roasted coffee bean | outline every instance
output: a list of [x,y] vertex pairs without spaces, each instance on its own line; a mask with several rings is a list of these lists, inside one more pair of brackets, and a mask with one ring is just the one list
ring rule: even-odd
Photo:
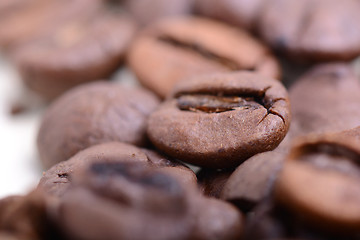
[[77,85],[84,83],[101,79],[107,78],[122,64],[126,49],[135,33],[136,27],[132,19],[121,14],[115,13],[111,13],[107,10],[100,11],[84,16],[80,16],[63,24],[55,29],[47,36],[18,48],[12,55],[15,63],[26,86],[47,100],[51,100],[57,97],[67,90]]
[[[278,63],[266,47],[246,33],[233,27],[208,19],[193,17],[186,18],[166,19],[148,27],[135,41],[129,53],[129,65],[136,75],[142,84],[152,90],[160,96],[164,98],[172,89],[175,83],[183,79],[200,74],[215,72],[227,72],[237,70],[250,70],[275,78],[280,78],[280,69]],[[147,61],[143,61],[146,57]]]
[[198,182],[200,189],[200,190],[205,196],[210,197],[220,198],[220,194],[225,184],[229,178],[233,171],[233,169],[220,170],[203,168],[197,174]]
[[224,200],[229,201],[236,205],[245,212],[250,210],[267,197],[271,195],[273,186],[277,175],[281,168],[285,155],[276,151],[269,152],[261,153],[250,158],[242,164],[233,172],[224,186],[220,195],[220,198]]
[[146,25],[152,22],[162,18],[178,16],[190,14],[192,12],[193,0],[125,0],[124,5],[125,9],[127,9],[135,18],[140,24]]
[[253,240],[258,239],[269,240],[282,239],[288,237],[287,233],[286,224],[284,224],[284,219],[289,221],[288,215],[283,213],[282,211],[277,208],[272,198],[267,198],[262,201],[247,215],[245,228],[244,229],[243,240]]
[[81,166],[90,164],[95,161],[100,161],[104,162],[113,161],[125,162],[130,161],[143,162],[147,164],[148,160],[145,154],[139,149],[134,146],[128,144],[117,142],[110,142],[93,146],[82,151],[81,151],[67,161],[61,162],[55,165],[44,173],[39,183],[38,187],[48,194],[53,196],[60,197],[65,193],[69,186],[71,181],[70,176],[76,169],[81,168]]
[[331,0],[311,0],[299,1],[277,0],[266,1],[259,16],[259,32],[268,43],[273,47],[284,51],[288,53],[298,60],[301,59],[321,61],[348,60],[354,58],[360,54],[360,32],[356,23],[360,21],[360,16],[358,13],[360,9],[360,2],[356,0],[347,0],[343,1]]
[[360,89],[360,82],[350,65],[344,64],[324,64],[316,67],[297,80],[295,84],[290,88],[289,93],[293,119],[290,132],[294,137],[299,136],[304,136],[308,134],[315,133],[338,132],[360,126],[360,97],[359,93]]
[[235,110],[241,108],[251,108],[255,109],[260,107],[258,106],[260,105],[254,97],[249,97],[227,96],[221,97],[223,96],[217,96],[197,94],[191,94],[187,95],[182,95],[177,98],[178,102],[178,106],[180,110],[197,111],[208,113],[218,113]]
[[175,161],[170,161],[159,154],[153,151],[145,149],[140,149],[134,146],[128,144],[117,142],[109,142],[90,147],[78,153],[67,161],[61,162],[55,165],[44,173],[39,183],[38,187],[47,194],[56,197],[61,197],[69,188],[73,172],[79,170],[77,169],[85,168],[95,162],[108,163],[121,162],[119,163],[128,162],[137,162],[147,164],[160,169],[168,174],[173,176],[187,185],[196,185],[196,177],[192,170],[180,163]]
[[351,129],[336,133],[333,134],[337,134],[335,135],[339,136],[343,138],[351,139],[351,141],[356,141],[360,143],[360,126],[352,129]]
[[244,224],[242,215],[240,213],[234,206],[225,202],[212,198],[204,198],[199,201],[198,212],[196,220],[196,225],[194,235],[191,239],[212,240],[216,240],[225,239],[232,240],[241,239]]
[[150,139],[157,148],[171,156],[199,166],[215,168],[228,168],[237,166],[243,161],[257,153],[271,150],[277,147],[287,132],[290,120],[290,109],[286,89],[277,81],[257,74],[246,72],[231,73],[199,76],[193,79],[181,82],[176,87],[171,98],[164,102],[149,118],[147,131]]
[[94,13],[100,6],[99,1],[95,0],[68,0],[64,1],[60,0],[30,0],[13,10],[1,16],[0,19],[1,24],[0,31],[0,47],[8,51],[11,51],[22,45],[47,35],[48,32],[67,22],[79,17]]
[[[52,201],[45,198],[45,195],[40,191],[34,191],[24,196],[13,196],[0,200],[0,239],[35,240],[57,239],[61,235],[52,224],[47,215],[47,202]],[[3,233],[7,238],[3,238]]]
[[314,228],[305,221],[296,217],[296,216],[285,208],[277,203],[272,198],[268,198],[263,201],[247,216],[243,239],[248,240],[260,239],[267,240],[284,240],[288,239],[295,240],[326,240],[349,239],[354,239],[347,235],[342,235],[328,234],[318,229]]
[[210,17],[220,19],[227,22],[249,29],[253,29],[257,20],[260,11],[266,0],[224,0],[220,1],[214,0],[196,0],[195,5],[196,11],[201,14]]
[[163,155],[155,151],[147,149],[141,149],[146,155],[151,165],[157,167],[162,172],[175,178],[183,184],[188,186],[191,185],[191,187],[195,186],[197,183],[197,178],[195,174],[190,168],[186,166],[182,163],[176,160]]
[[327,232],[357,232],[360,218],[359,212],[360,193],[359,189],[360,173],[358,162],[360,159],[360,149],[357,141],[337,135],[326,135],[322,136],[310,136],[301,140],[295,148],[293,148],[277,180],[275,191],[277,200],[282,204],[288,207],[293,212],[307,221]]
[[71,90],[61,97],[50,106],[43,118],[38,135],[37,143],[40,156],[42,162],[48,168],[57,163],[68,159],[79,151],[96,144],[114,141],[120,141],[142,146],[146,145],[147,141],[145,134],[148,115],[157,107],[159,100],[150,92],[140,88],[128,88],[112,83],[102,82],[98,82],[79,86]]
[[74,176],[71,189],[67,191],[57,208],[58,213],[54,215],[55,220],[63,227],[69,237],[83,240],[90,239],[158,239],[205,239],[239,239],[242,229],[242,216],[236,209],[227,203],[214,200],[206,199],[196,192],[196,188],[187,187],[170,176],[147,165],[136,163],[95,163],[77,172]]
[[[78,181],[83,182],[96,192],[98,192],[104,196],[117,200],[125,205],[133,206],[158,214],[165,212],[169,214],[182,214],[181,212],[185,207],[186,203],[181,196],[184,192],[181,186],[176,180],[161,172],[145,171],[146,167],[140,163],[132,164],[132,167],[128,167],[126,163],[112,162],[102,162],[100,163],[94,162],[86,169],[79,169],[77,173],[73,175],[73,181]],[[124,180],[128,184],[123,184]],[[163,203],[172,203],[166,204]]]

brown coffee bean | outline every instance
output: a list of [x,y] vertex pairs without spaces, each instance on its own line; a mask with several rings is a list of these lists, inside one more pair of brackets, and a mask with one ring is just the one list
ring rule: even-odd
[[220,194],[225,184],[229,178],[233,171],[232,169],[228,170],[221,170],[202,168],[197,174],[198,182],[200,189],[200,190],[205,196],[210,197],[220,198]]
[[72,174],[80,169],[86,168],[94,162],[110,163],[117,162],[123,163],[130,162],[135,162],[147,164],[157,168],[161,171],[170,175],[187,185],[195,186],[197,181],[196,176],[192,170],[177,161],[170,161],[159,154],[153,151],[145,149],[140,149],[132,145],[118,142],[109,142],[90,147],[78,153],[67,161],[61,162],[55,165],[44,173],[42,178],[41,178],[38,186],[42,191],[51,196],[58,197],[62,197],[70,186]]
[[290,132],[294,137],[299,136],[304,136],[311,133],[317,133],[336,132],[360,126],[360,97],[359,93],[360,89],[360,82],[350,65],[344,64],[324,64],[316,67],[297,80],[295,84],[290,89],[289,93],[293,119]]
[[248,215],[246,220],[246,224],[244,229],[243,240],[251,240],[258,239],[269,240],[282,239],[287,237],[291,234],[287,234],[287,228],[286,221],[284,224],[284,215],[286,220],[290,220],[287,214],[283,214],[283,212],[277,208],[272,198],[267,198],[260,202]]
[[145,134],[148,115],[156,108],[159,102],[157,98],[150,92],[143,89],[133,89],[124,87],[112,83],[98,82],[80,86],[68,92],[52,104],[44,115],[40,128],[37,141],[40,158],[43,163],[47,168],[57,163],[68,159],[79,151],[91,146],[106,142],[119,141],[142,146],[146,145],[147,141]]
[[356,23],[360,21],[360,16],[358,13],[360,9],[360,2],[356,0],[336,1],[338,0],[313,0],[299,1],[277,0],[264,1],[266,2],[260,15],[259,28],[260,33],[267,42],[273,47],[284,51],[288,53],[298,60],[301,59],[321,61],[348,60],[360,55],[360,33]]
[[250,29],[254,28],[256,22],[262,6],[263,6],[266,0],[224,0],[220,1],[216,0],[196,0],[196,5],[195,5],[197,12],[206,16],[222,20],[245,28]]
[[[234,207],[218,200],[209,200],[202,197],[196,192],[196,188],[186,187],[172,177],[146,165],[137,163],[116,163],[94,163],[74,175],[72,187],[65,195],[57,209],[58,213],[53,218],[60,224],[70,237],[78,239],[147,239],[233,239],[240,237],[242,226],[242,216]],[[219,226],[219,218],[221,221]]]
[[329,234],[319,230],[310,225],[309,223],[298,218],[287,209],[276,203],[271,197],[260,203],[252,212],[248,214],[244,231],[244,235],[242,239],[247,240],[261,239],[266,240],[279,240],[283,239],[300,240],[326,240],[349,239],[354,239],[347,235]]
[[45,172],[40,180],[38,187],[48,194],[53,196],[60,197],[65,193],[69,186],[71,179],[70,175],[77,169],[88,165],[96,161],[106,162],[110,161],[129,162],[127,161],[134,162],[132,161],[148,163],[148,157],[138,148],[128,144],[117,142],[110,142],[93,146],[79,152],[74,156],[68,160],[57,164]]
[[[45,195],[40,191],[34,191],[24,196],[13,196],[0,200],[0,239],[36,240],[57,239],[60,235],[49,220],[46,211],[47,202],[51,200],[45,198]],[[7,237],[9,238],[3,238],[3,234]]]
[[158,171],[165,173],[170,176],[171,176],[181,182],[182,185],[194,187],[197,185],[197,177],[193,171],[182,163],[174,159],[172,159],[166,156],[166,157],[155,151],[147,149],[141,149],[146,155],[150,164],[150,165],[154,166],[158,168]]
[[[238,29],[209,19],[193,17],[185,18],[167,19],[148,27],[135,41],[129,53],[129,65],[136,75],[142,84],[164,98],[172,89],[175,83],[181,80],[200,74],[215,72],[227,72],[237,70],[251,70],[265,75],[266,76],[277,78],[280,76],[280,69],[276,60],[270,53],[268,49],[259,42],[246,33]],[[143,61],[146,57],[147,61]]]
[[124,4],[126,9],[132,14],[139,23],[143,25],[147,25],[154,21],[162,18],[186,15],[192,12],[193,0],[125,0]]
[[360,193],[359,189],[360,173],[358,162],[360,158],[360,150],[358,142],[336,135],[324,135],[326,136],[308,137],[299,142],[297,146],[293,148],[291,154],[288,158],[278,178],[275,190],[277,200],[299,216],[328,232],[335,232],[358,231],[360,216],[359,211]]
[[111,13],[107,10],[100,11],[75,18],[51,31],[49,35],[19,48],[12,54],[16,65],[26,86],[47,100],[51,100],[57,97],[67,90],[77,85],[84,83],[101,79],[107,78],[120,66],[125,54],[126,49],[130,42],[135,32],[136,28],[134,22],[128,17],[115,13]]
[[257,153],[274,149],[284,137],[288,129],[290,120],[290,108],[285,88],[278,81],[248,72],[238,72],[236,73],[219,74],[199,76],[189,81],[180,82],[175,89],[171,98],[164,102],[149,118],[147,131],[150,139],[157,148],[171,156],[199,166],[215,168],[228,168],[237,166],[243,161]]
[[0,219],[0,229],[1,229],[5,228],[3,226],[6,221],[5,221],[7,213],[5,212],[7,211],[11,211],[12,208],[16,208],[15,207],[19,201],[20,203],[22,199],[22,196],[9,196],[0,200],[0,214],[1,212]]
[[271,195],[274,182],[279,171],[280,171],[285,155],[276,151],[267,152],[258,154],[250,158],[242,164],[233,172],[224,186],[220,195],[220,198],[224,200],[229,201],[237,205],[241,210],[246,211],[250,210],[267,197]]
[[40,37],[47,35],[47,32],[79,16],[85,16],[94,12],[99,8],[99,1],[75,0],[68,0],[64,1],[60,0],[34,0],[32,1],[28,1],[7,14],[0,17],[1,21],[0,36],[0,46],[6,50],[12,50],[28,42],[39,38]]
[[239,211],[232,205],[222,201],[212,198],[204,198],[199,204],[199,213],[196,220],[196,225],[194,235],[192,239],[211,240],[218,240],[223,239],[232,240],[241,239],[242,234],[244,226],[243,217]]
[[351,141],[356,141],[360,143],[360,126],[352,129],[347,130],[337,133],[335,133],[336,135],[341,137],[344,138],[351,139]]

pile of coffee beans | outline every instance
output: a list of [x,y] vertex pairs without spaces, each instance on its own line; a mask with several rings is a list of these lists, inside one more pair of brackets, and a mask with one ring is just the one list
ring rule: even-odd
[[[0,239],[9,240],[238,240],[287,239],[322,240],[327,239],[360,239],[360,82],[355,59],[360,53],[360,2],[356,0],[253,0],[112,0],[2,0],[0,4],[0,50],[15,66],[28,90],[43,98],[48,104],[38,131],[37,144],[39,159],[46,171],[33,191],[23,196],[11,196],[0,200]],[[111,80],[118,69],[123,67],[134,74],[136,81],[132,86]]]

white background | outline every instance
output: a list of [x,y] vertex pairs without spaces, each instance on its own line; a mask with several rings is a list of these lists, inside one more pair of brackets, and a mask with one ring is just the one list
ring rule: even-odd
[[38,181],[42,174],[42,170],[40,164],[37,159],[37,154],[35,146],[36,135],[42,110],[36,109],[26,113],[14,116],[11,115],[9,110],[13,102],[22,97],[21,84],[16,73],[10,64],[0,54],[0,151],[0,198],[8,195],[25,193],[29,191],[37,185]]

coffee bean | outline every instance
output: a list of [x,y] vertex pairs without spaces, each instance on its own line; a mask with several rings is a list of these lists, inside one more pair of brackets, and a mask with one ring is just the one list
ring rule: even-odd
[[0,47],[10,52],[22,45],[47,35],[48,32],[67,22],[72,20],[77,17],[85,16],[94,12],[99,8],[99,1],[89,0],[91,1],[81,0],[69,0],[65,1],[59,0],[53,0],[49,1],[43,0],[35,0],[31,1],[28,1],[7,14],[1,16],[0,40]]
[[72,174],[80,169],[86,168],[94,162],[101,163],[107,163],[112,164],[120,162],[120,163],[133,162],[148,164],[159,169],[159,171],[166,173],[174,177],[188,186],[195,186],[197,180],[195,174],[188,168],[182,164],[176,161],[171,161],[153,151],[145,149],[140,149],[132,145],[118,142],[109,142],[90,147],[78,153],[67,161],[61,162],[55,165],[44,173],[37,187],[50,196],[61,198],[69,188],[71,182]]
[[312,133],[317,134],[329,132],[336,132],[360,126],[360,95],[358,94],[360,90],[360,83],[351,66],[347,64],[323,64],[315,67],[298,80],[289,90],[293,120],[291,124],[291,132],[293,136],[304,136]]
[[351,139],[351,141],[356,141],[360,143],[360,126],[352,129],[351,129],[340,132],[334,133],[335,135],[340,137],[343,138]]
[[185,94],[180,96],[177,98],[179,110],[185,110],[197,112],[198,111],[208,113],[219,113],[229,111],[236,110],[240,108],[251,109],[256,109],[261,107],[261,103],[257,103],[254,97],[246,97],[244,98],[236,96],[229,96],[223,97],[219,96],[205,95],[200,94],[196,95],[190,95]]
[[232,169],[228,170],[218,170],[203,168],[197,174],[198,182],[200,189],[205,196],[211,197],[220,198],[220,194],[223,189],[224,186],[233,171]]
[[193,0],[126,0],[124,3],[124,7],[132,14],[139,23],[143,25],[147,25],[153,22],[162,18],[172,17],[177,16],[186,15],[192,12]]
[[260,153],[250,158],[242,164],[233,172],[224,186],[220,195],[220,198],[224,200],[229,201],[237,205],[242,211],[246,212],[253,209],[258,204],[271,195],[273,187],[276,177],[282,166],[285,155],[275,151],[270,152]]
[[358,164],[360,157],[360,150],[357,142],[337,135],[316,136],[308,137],[299,142],[297,146],[293,149],[284,166],[278,178],[275,190],[278,201],[289,208],[295,213],[310,222],[314,225],[328,232],[338,232],[357,231],[360,215],[358,214],[359,210],[360,192],[358,186],[360,175],[360,170]]
[[243,239],[245,240],[262,239],[266,240],[283,239],[287,239],[287,237],[293,237],[290,232],[289,235],[287,227],[293,223],[290,222],[289,215],[277,207],[275,203],[272,198],[266,198],[259,203],[247,216],[246,223],[244,230]]
[[196,219],[196,225],[194,233],[193,239],[212,240],[225,239],[230,240],[241,239],[243,231],[244,226],[244,222],[242,214],[233,206],[223,201],[218,200],[213,198],[204,198],[202,202],[199,206],[199,213]]
[[[170,19],[163,20],[146,28],[135,41],[129,53],[129,64],[141,83],[159,95],[164,98],[172,89],[175,83],[181,80],[200,74],[215,72],[228,72],[236,70],[251,70],[263,74],[267,76],[276,78],[280,77],[280,69],[277,62],[266,47],[246,33],[238,29],[209,19],[193,17]],[[148,61],[142,61],[145,57]]]
[[38,188],[40,188],[46,193],[52,196],[61,197],[65,193],[69,186],[71,181],[70,176],[73,172],[80,168],[90,164],[95,161],[107,162],[110,161],[119,161],[123,162],[132,161],[147,163],[148,160],[145,154],[139,149],[134,146],[128,144],[116,142],[110,142],[93,146],[77,153],[77,154],[68,160],[57,164],[45,172],[39,183]]
[[12,55],[15,63],[26,86],[47,100],[52,100],[60,95],[67,90],[77,85],[88,82],[107,78],[120,66],[124,58],[125,52],[136,30],[136,25],[132,19],[121,14],[116,13],[112,13],[108,10],[99,10],[91,14],[80,15],[49,32],[47,36],[18,48]]
[[0,238],[4,240],[2,233],[7,233],[10,240],[10,236],[14,237],[14,239],[22,240],[29,239],[27,240],[50,239],[57,239],[61,235],[52,224],[47,215],[47,202],[51,202],[51,199],[46,199],[45,195],[40,190],[35,190],[24,196],[11,196],[4,199],[0,200]]
[[255,28],[257,19],[261,9],[264,4],[267,0],[255,0],[251,1],[245,0],[224,0],[220,1],[214,0],[195,0],[195,7],[197,12],[205,16],[214,18],[219,19],[244,28],[251,29]]
[[133,89],[120,86],[115,84],[103,82],[98,82],[89,84],[82,85],[70,91],[61,97],[48,109],[43,118],[38,135],[38,149],[41,159],[47,168],[57,163],[68,159],[79,151],[91,146],[106,142],[119,141],[142,146],[147,145],[147,139],[145,135],[146,127],[146,121],[149,115],[157,106],[159,102],[157,98],[150,92],[143,89]]
[[[360,46],[358,43],[360,40],[360,34],[355,23],[360,21],[360,17],[358,13],[360,9],[360,3],[355,0],[348,0],[340,2],[335,0],[326,1],[322,0],[293,1],[281,0],[266,1],[259,16],[259,32],[266,41],[275,48],[283,50],[291,55],[297,60],[302,59],[309,61],[325,61],[348,60],[354,58],[360,54]],[[282,9],[283,14],[279,14],[279,9]]]
[[238,239],[241,235],[243,221],[241,213],[229,204],[213,199],[207,199],[203,197],[193,188],[185,185],[170,176],[144,164],[131,162],[125,163],[94,163],[74,174],[72,186],[65,194],[56,210],[57,214],[53,216],[55,221],[60,224],[69,237],[80,239],[156,239],[198,239],[202,240],[217,239],[223,239],[227,240]]
[[181,215],[183,210],[187,207],[182,196],[185,191],[176,179],[159,171],[147,171],[148,167],[143,164],[135,162],[126,163],[116,162],[94,162],[86,168],[78,169],[72,180],[74,184],[83,184],[89,187],[103,196],[108,197],[120,202],[125,205],[133,206],[143,210],[149,211],[158,214],[165,212],[166,214]]
[[180,82],[175,89],[171,98],[164,102],[149,118],[147,131],[150,139],[157,148],[169,155],[195,165],[214,168],[226,168],[235,167],[248,158],[257,153],[274,149],[284,137],[289,127],[290,115],[289,105],[286,91],[278,81],[248,72],[239,72],[237,73],[206,75],[197,77],[188,81]]
[[191,169],[175,159],[162,155],[155,151],[147,149],[141,149],[146,155],[151,165],[158,167],[158,171],[162,172],[175,178],[183,184],[187,186],[195,187],[197,183],[197,178],[195,174]]

